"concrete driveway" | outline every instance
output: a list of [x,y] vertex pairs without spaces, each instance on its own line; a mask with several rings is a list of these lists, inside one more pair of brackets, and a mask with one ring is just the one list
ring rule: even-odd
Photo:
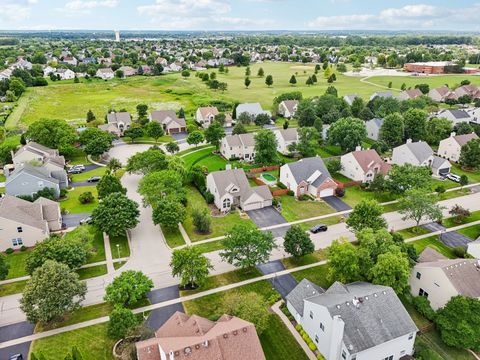
[[[466,249],[468,245],[468,243],[474,240],[466,236],[455,231],[450,232],[446,233],[440,235],[439,238],[446,246],[451,247],[462,247]],[[422,225],[422,227],[432,232],[447,230],[444,226],[435,222]]]
[[62,222],[68,227],[75,227],[79,225],[80,221],[90,216],[92,214],[88,213],[81,213],[79,214],[67,214],[62,216]]
[[353,209],[349,206],[349,205],[339,198],[335,196],[328,196],[321,199],[323,200],[337,211],[345,211]]
[[[33,334],[34,329],[35,325],[25,321],[22,322],[6,326],[0,328],[0,342],[3,342],[16,339]],[[0,350],[0,359],[8,360],[11,355],[22,354],[24,359],[28,359],[28,355],[30,347],[31,342],[28,342],[5,348]]]
[[[256,224],[258,228],[259,228],[286,223],[288,222],[286,220],[274,207],[271,206],[256,210],[246,211],[252,221]],[[290,226],[287,226],[271,230],[274,237],[283,237]]]
[[[160,327],[177,311],[184,312],[184,309],[182,303],[177,303],[158,309],[152,311],[147,319],[146,324],[151,330],[156,330]],[[148,295],[149,300],[153,304],[165,301],[174,299],[179,298],[179,289],[177,285],[173,285],[168,287],[151,291]]]
[[[284,275],[278,276],[269,280],[272,285],[280,294],[284,298],[290,293],[297,284],[297,282],[294,277],[290,274],[286,274]],[[280,260],[276,260],[263,264],[257,265],[257,267],[261,273],[265,275],[275,273],[286,269],[283,264]]]

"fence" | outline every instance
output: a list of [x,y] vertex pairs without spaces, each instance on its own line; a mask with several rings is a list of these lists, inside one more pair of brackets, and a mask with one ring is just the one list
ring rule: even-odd
[[259,168],[250,169],[249,172],[252,173],[257,173],[267,171],[278,169],[281,167],[278,165],[272,165],[270,166],[266,166]]
[[336,184],[337,182],[338,187],[343,189],[344,188],[352,187],[358,185],[359,185],[363,182],[359,181],[352,181],[345,183],[335,180]]
[[[289,189],[284,189],[272,190],[270,187],[269,189],[273,196],[278,196],[285,195],[288,193]],[[257,185],[261,186],[266,184],[258,178],[254,176],[253,175],[252,179]]]

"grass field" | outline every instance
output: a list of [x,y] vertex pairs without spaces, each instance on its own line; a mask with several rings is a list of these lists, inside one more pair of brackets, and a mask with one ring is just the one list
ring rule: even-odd
[[429,85],[431,89],[442,86],[446,84],[450,87],[454,87],[455,85],[459,85],[462,80],[466,79],[470,80],[472,84],[480,85],[480,76],[464,75],[444,75],[442,76],[418,77],[411,76],[411,77],[383,76],[368,77],[367,81],[383,86],[388,86],[389,83],[392,82],[392,89],[400,89],[403,83],[405,83],[407,88],[412,87],[412,88],[417,84],[424,83]]
[[[91,213],[98,204],[98,196],[96,186],[85,186],[83,187],[78,187],[68,191],[66,200],[60,200],[60,208],[67,210],[70,214],[87,213]],[[78,198],[83,192],[92,192],[94,199],[93,203],[87,204],[81,204]]]

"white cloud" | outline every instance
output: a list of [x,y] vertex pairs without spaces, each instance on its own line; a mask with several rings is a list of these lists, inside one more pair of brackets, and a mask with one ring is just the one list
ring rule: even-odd
[[458,29],[479,28],[477,16],[480,10],[480,4],[475,4],[468,8],[451,8],[421,4],[415,4],[406,6],[399,8],[387,8],[376,14],[358,14],[350,15],[320,16],[307,23],[308,27],[318,29],[380,29],[384,30],[395,29]]
[[17,22],[25,20],[29,18],[31,14],[31,10],[29,6],[30,2],[10,0],[0,0],[0,20],[5,22]]
[[56,8],[55,10],[69,15],[83,14],[87,14],[91,13],[92,9],[99,8],[115,8],[118,4],[118,0],[99,0],[101,1],[93,0],[86,0],[88,1],[80,0],[73,0],[65,3],[64,7],[60,8]]
[[156,0],[155,4],[138,6],[137,9],[140,14],[149,16],[150,17],[165,17],[169,15],[177,16],[202,17],[212,15],[224,14],[230,12],[231,8],[228,2],[220,0]]

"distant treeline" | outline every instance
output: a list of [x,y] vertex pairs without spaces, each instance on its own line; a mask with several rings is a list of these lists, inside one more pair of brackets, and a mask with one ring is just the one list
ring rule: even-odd
[[11,45],[17,45],[18,43],[18,39],[12,38],[0,38],[0,46]]

